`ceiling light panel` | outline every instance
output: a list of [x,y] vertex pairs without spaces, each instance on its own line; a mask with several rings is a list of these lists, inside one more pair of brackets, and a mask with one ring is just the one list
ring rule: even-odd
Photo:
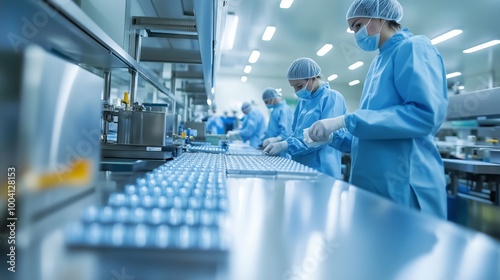
[[272,26],[267,26],[264,33],[262,37],[262,40],[266,41],[270,41],[272,38],[276,30],[276,27]]
[[361,61],[357,61],[359,62],[356,62],[348,67],[349,70],[354,70],[362,66],[363,65],[365,64]]
[[349,86],[353,86],[358,84],[361,82],[358,80],[354,80],[350,82],[349,81]]
[[486,48],[494,46],[498,44],[500,44],[500,40],[493,40],[488,42],[487,42],[470,48],[463,51],[463,53],[472,53]]
[[282,0],[280,4],[280,8],[285,9],[286,9],[290,8],[294,0]]
[[224,50],[231,50],[233,47],[235,39],[237,27],[238,25],[238,16],[237,16],[233,14],[228,14],[226,17],[226,24],[224,28],[224,30],[221,48]]
[[260,52],[256,50],[253,50],[250,56],[248,62],[250,63],[254,63],[258,61],[256,60],[258,60],[260,56]]
[[338,75],[337,74],[334,74],[330,75],[327,79],[328,81],[332,81],[338,78]]
[[435,45],[450,39],[463,33],[463,31],[458,29],[455,29],[436,37],[431,40],[432,45]]
[[454,73],[450,73],[446,75],[446,77],[447,79],[459,76],[462,74],[459,72],[452,72]]
[[318,50],[316,54],[319,56],[323,56],[330,51],[333,47],[333,45],[331,44],[326,44],[319,50]]

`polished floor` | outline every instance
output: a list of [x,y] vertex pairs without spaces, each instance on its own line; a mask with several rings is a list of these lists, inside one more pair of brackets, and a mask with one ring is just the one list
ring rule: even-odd
[[456,197],[448,197],[448,220],[476,231],[482,232],[500,241],[500,207],[493,205],[487,201],[483,201],[474,197],[462,194],[460,194]]

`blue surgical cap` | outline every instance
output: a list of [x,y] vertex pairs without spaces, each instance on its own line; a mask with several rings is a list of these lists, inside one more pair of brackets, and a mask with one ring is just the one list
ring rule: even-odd
[[270,87],[265,89],[262,95],[262,99],[265,100],[263,101],[275,98],[281,97],[281,95],[279,94],[275,88],[270,88]]
[[313,60],[307,57],[303,57],[296,60],[292,63],[288,70],[288,80],[296,80],[307,79],[319,76],[321,73],[321,69],[317,63]]
[[243,102],[242,107],[241,105],[241,110],[244,111],[248,109],[249,107],[250,109],[251,104],[248,102]]
[[359,17],[370,18],[379,18],[384,19],[390,21],[395,21],[398,23],[402,20],[403,16],[403,9],[401,5],[395,0],[355,0],[350,6],[346,15],[346,21],[350,19]]

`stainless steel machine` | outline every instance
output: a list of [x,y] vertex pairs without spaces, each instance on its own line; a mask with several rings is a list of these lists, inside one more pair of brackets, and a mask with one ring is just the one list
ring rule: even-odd
[[496,157],[500,150],[500,106],[500,88],[492,88],[469,93],[450,96],[447,117],[448,123],[437,133],[440,140],[437,144],[441,149],[446,172],[449,174],[451,180],[450,185],[450,194],[457,195],[460,185],[465,187],[463,191],[470,195],[485,199],[499,206],[500,200],[500,160]]
[[[181,153],[181,148],[172,141],[175,134],[175,125],[176,119],[174,114],[168,114],[167,109],[159,110],[150,110],[159,107],[151,104],[141,105],[136,104],[131,107],[126,106],[117,108],[107,105],[103,108],[103,133],[102,155],[106,158],[150,159],[158,159],[160,160],[171,159]],[[117,123],[117,132],[116,141],[109,141],[108,136],[108,125],[113,122]]]
[[21,53],[15,54],[7,50],[0,50],[0,88],[2,92],[0,116],[0,153],[2,158],[0,162],[0,183],[6,195],[8,186],[8,197],[2,196],[0,203],[2,217],[9,217],[8,222],[15,225],[15,238],[10,244],[19,248],[29,248],[37,238],[37,234],[45,225],[38,222],[43,220],[53,211],[94,191],[99,171],[100,149],[100,97],[104,83],[102,78],[37,46],[30,45]]

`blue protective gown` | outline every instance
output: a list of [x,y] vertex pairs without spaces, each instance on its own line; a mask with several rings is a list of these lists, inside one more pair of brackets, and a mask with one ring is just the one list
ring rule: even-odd
[[250,112],[243,117],[242,122],[242,126],[240,130],[239,129],[239,134],[243,141],[246,142],[248,141],[250,146],[257,148],[261,145],[260,137],[266,131],[266,126],[263,114],[259,111],[253,108]]
[[267,129],[263,135],[261,141],[271,137],[276,137],[281,136],[281,139],[285,140],[287,138],[292,135],[292,128],[293,116],[292,112],[290,108],[287,104],[284,100],[278,103],[276,107],[272,110],[267,128]]
[[221,116],[213,115],[214,116],[210,116],[207,120],[207,131],[212,134],[224,134],[225,132],[224,128],[224,124],[223,120]]
[[294,115],[292,127],[293,135],[286,139],[288,146],[288,151],[291,155],[293,160],[315,169],[321,172],[334,177],[338,179],[342,179],[341,168],[341,152],[332,147],[327,144],[311,148],[306,145],[303,140],[303,130],[309,127],[315,122],[321,119],[331,118],[343,115],[347,112],[345,100],[341,94],[330,88],[328,83],[323,83],[312,95],[310,99],[299,99]]
[[443,61],[437,50],[425,36],[415,36],[406,28],[394,35],[383,44],[378,55],[374,59],[368,72],[361,97],[359,110],[345,116],[346,130],[338,131],[335,135],[331,145],[343,151],[349,150],[347,143],[351,142],[351,155],[352,165],[350,182],[354,185],[385,197],[397,203],[446,219],[447,215],[447,202],[444,169],[440,154],[434,144],[433,139],[445,117],[447,109],[447,86]]

